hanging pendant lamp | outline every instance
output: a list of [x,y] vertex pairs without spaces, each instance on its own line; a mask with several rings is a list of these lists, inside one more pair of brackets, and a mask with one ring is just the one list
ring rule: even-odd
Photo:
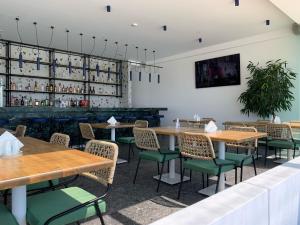
[[37,26],[37,22],[32,23],[34,24],[35,30],[36,44],[38,49],[36,50],[38,50],[37,55],[36,62],[37,70],[40,70],[40,53],[39,48],[38,33]]
[[71,58],[69,52],[69,32],[70,32],[67,28],[66,31],[66,49],[68,53],[68,69],[67,67],[69,75],[71,75],[72,71],[72,65]]
[[14,19],[16,20],[16,26],[17,32],[19,39],[20,43],[19,48],[19,55],[18,60],[19,68],[23,68],[23,62],[22,47],[22,42],[23,44],[22,40],[19,30],[19,23],[20,19],[18,17]]

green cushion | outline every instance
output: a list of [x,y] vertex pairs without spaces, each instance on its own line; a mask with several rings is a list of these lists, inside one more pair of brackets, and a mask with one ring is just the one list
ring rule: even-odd
[[[36,195],[34,195],[28,198],[27,211],[27,222],[31,225],[43,225],[48,219],[57,214],[76,206],[82,204],[97,197],[84,190],[80,188],[76,187],[64,188],[66,189],[57,190]],[[76,211],[59,218],[50,223],[50,225],[59,225],[73,223],[80,220],[88,218],[97,214],[93,205],[89,205]],[[102,213],[106,212],[106,205],[105,201],[99,200],[99,207]]]
[[228,160],[232,161],[234,162],[236,166],[240,167],[242,164],[243,159],[244,161],[243,165],[247,165],[252,163],[252,159],[251,155],[241,154],[232,153],[226,152],[225,155],[225,159]]
[[135,141],[134,137],[121,137],[117,139],[117,142],[127,144],[134,144],[135,142]]
[[162,150],[159,151],[163,152],[161,153],[158,151],[143,151],[139,152],[139,156],[141,159],[154,161],[163,162],[163,158],[165,154],[163,154],[163,153],[167,153],[165,159],[165,161],[167,161],[178,158],[179,156],[178,152],[174,151],[160,149]]
[[18,224],[15,218],[7,208],[2,204],[0,204],[0,225],[18,225]]
[[[218,173],[219,167],[215,164],[213,160],[205,160],[193,159],[190,159],[183,161],[183,167],[188,169],[197,171],[205,173],[212,175],[217,175]],[[234,162],[227,160],[216,159],[217,164],[218,163],[227,164],[223,166],[222,165],[221,172],[226,172],[231,170],[235,168]]]
[[268,142],[268,146],[279,148],[293,149],[294,147],[294,143],[291,141],[277,140],[273,140]]
[[[27,185],[27,191],[38,190],[43,188],[47,188],[50,187],[49,181],[45,181],[41,182],[33,184]],[[52,180],[53,185],[55,185],[59,184],[59,180],[57,179],[53,179],[55,180]]]

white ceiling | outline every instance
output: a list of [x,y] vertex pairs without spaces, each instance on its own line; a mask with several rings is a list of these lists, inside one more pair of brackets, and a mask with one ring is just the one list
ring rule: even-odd
[[[105,38],[109,39],[108,50],[104,56],[113,57],[115,51],[114,42],[119,41],[119,52],[124,55],[124,44],[129,43],[129,59],[136,59],[135,46],[140,46],[140,60],[144,58],[144,48],[149,49],[147,59],[153,59],[150,53],[154,48],[157,52],[157,58],[171,55],[203,47],[269,31],[283,28],[290,25],[292,21],[268,0],[240,0],[240,7],[234,7],[234,0],[129,0],[8,0],[0,0],[0,29],[4,30],[3,39],[18,40],[14,18],[20,16],[20,28],[23,42],[35,43],[33,21],[37,21],[41,45],[48,45],[50,37],[50,25],[54,25],[55,29],[53,46],[59,48],[65,48],[65,28],[70,29],[70,49],[80,51],[80,32],[84,32],[84,52],[90,52],[92,45],[92,36],[96,35],[96,48],[98,55],[102,50]],[[113,8],[111,13],[106,12],[104,7],[109,4]],[[271,20],[271,26],[264,25],[266,18]],[[162,29],[163,24],[169,26],[166,33]],[[197,39],[202,36],[203,42],[199,45]],[[139,23],[138,27],[129,26],[134,22]],[[119,54],[119,58],[124,57]]]
[[298,0],[270,0],[270,1],[285,13],[292,19],[297,23],[300,24],[300,1]]

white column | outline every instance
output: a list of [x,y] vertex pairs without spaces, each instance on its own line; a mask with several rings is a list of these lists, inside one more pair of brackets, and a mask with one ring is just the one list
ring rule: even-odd
[[[222,141],[218,142],[218,155],[219,159],[225,159],[225,142],[220,142]],[[224,173],[221,173],[220,178],[219,187],[219,191],[221,191],[225,189],[225,180]]]
[[20,225],[26,225],[26,211],[27,201],[26,197],[27,197],[26,189],[26,185],[22,186],[20,186],[12,189],[12,213],[15,217],[19,224]]
[[[170,160],[169,165],[169,178],[170,178],[174,179],[175,177],[175,160]],[[169,148],[171,151],[175,151],[175,137],[174,135],[170,135],[169,138]]]
[[115,128],[111,128],[111,141],[115,141]]

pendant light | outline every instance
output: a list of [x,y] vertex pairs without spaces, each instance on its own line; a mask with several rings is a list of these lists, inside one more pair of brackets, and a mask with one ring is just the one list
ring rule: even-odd
[[[96,37],[94,36],[91,38],[93,39],[93,43],[92,50],[91,49],[90,55],[93,55],[95,49],[96,43]],[[97,75],[98,77],[99,75],[98,70],[99,72],[99,66],[97,61],[96,68],[95,67]]]
[[49,44],[48,43],[48,48],[50,48],[52,46],[54,33],[54,26],[51,26],[50,28],[51,30],[51,34]]
[[[119,80],[121,76],[120,72],[120,68],[119,70],[117,62],[115,62],[116,64],[116,76],[117,80]],[[115,50],[114,59],[117,59],[118,51],[118,42],[115,42],[115,47],[116,45]]]
[[67,28],[66,31],[66,49],[68,53],[68,69],[67,67],[69,74],[70,76],[72,72],[72,66],[71,57],[69,51],[69,32],[70,32]]
[[18,17],[14,19],[16,20],[16,25],[17,33],[19,38],[20,44],[18,48],[19,48],[19,59],[18,57],[19,68],[23,68],[23,62],[22,47],[22,42],[23,44],[22,40],[19,30],[19,23],[20,19]]
[[[147,64],[147,49],[144,49],[145,53],[145,70],[146,72]],[[148,78],[150,84],[151,82],[151,67],[148,75]]]
[[[83,80],[86,80],[86,66],[85,57],[82,55],[81,55],[82,65],[83,76]],[[83,53],[83,33],[80,33],[80,40],[81,54],[84,54]]]
[[33,22],[35,30],[36,43],[37,47],[37,55],[36,62],[37,70],[40,70],[40,52],[39,48],[38,33],[37,26],[37,22]]
[[[154,49],[153,51],[153,71],[154,75],[156,72],[156,54],[155,56],[156,51]],[[157,77],[157,82],[159,85],[160,81],[160,75],[158,72]]]
[[[128,44],[125,44],[125,48],[124,61],[127,61],[127,56],[128,48]],[[132,80],[132,75],[131,64],[130,64],[129,79],[131,82]]]
[[[140,47],[136,46],[136,51],[137,59],[137,63],[140,63],[139,62],[139,56],[138,51],[139,53],[139,48]],[[139,70],[139,81],[141,81],[142,72],[141,71],[141,67],[139,66],[140,67]],[[138,64],[135,65],[137,66]]]

